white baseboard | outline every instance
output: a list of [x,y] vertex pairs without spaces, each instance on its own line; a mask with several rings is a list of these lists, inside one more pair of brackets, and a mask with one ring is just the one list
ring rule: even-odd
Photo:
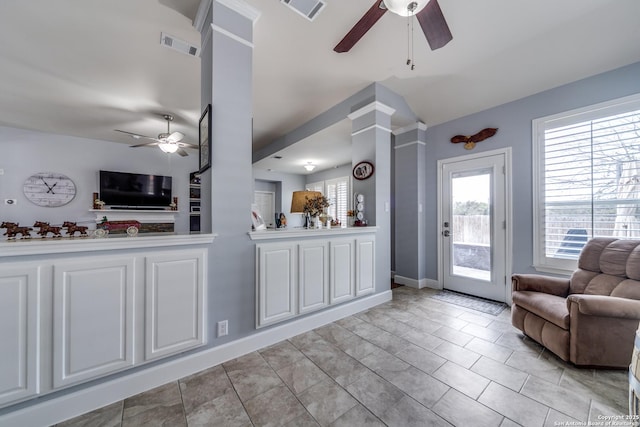
[[288,323],[263,330],[249,336],[175,360],[80,390],[44,401],[0,416],[0,425],[4,427],[49,426],[110,404],[225,362],[327,324],[386,302],[392,300],[392,294],[390,290],[358,299]]
[[428,278],[419,279],[415,279],[402,276],[396,274],[394,277],[394,281],[395,283],[415,288],[420,289],[427,287],[435,289],[442,289],[442,288],[437,280],[427,279]]

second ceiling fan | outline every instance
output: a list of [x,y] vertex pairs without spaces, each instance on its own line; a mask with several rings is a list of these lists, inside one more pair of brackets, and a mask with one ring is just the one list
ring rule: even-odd
[[335,47],[334,51],[339,53],[348,52],[388,10],[402,16],[411,16],[415,15],[428,41],[431,50],[436,50],[446,45],[453,38],[437,0],[418,0],[414,1],[400,0],[376,0],[374,4]]
[[116,131],[127,134],[136,139],[144,139],[152,141],[130,146],[130,147],[134,148],[152,146],[157,146],[164,152],[169,154],[176,153],[181,156],[187,156],[188,154],[183,148],[188,148],[197,149],[199,146],[181,141],[185,136],[180,132],[170,132],[170,124],[174,117],[169,114],[164,114],[163,117],[167,122],[167,133],[160,133],[157,138],[117,129],[114,130]]

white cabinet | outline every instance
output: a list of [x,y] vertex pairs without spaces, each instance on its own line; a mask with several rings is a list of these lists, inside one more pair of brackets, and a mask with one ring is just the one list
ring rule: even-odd
[[183,251],[177,254],[151,254],[146,257],[145,304],[145,360],[151,360],[200,346],[205,343],[205,324],[204,320],[205,302],[205,259],[203,251]]
[[299,285],[299,313],[302,314],[324,308],[329,305],[329,279],[328,242],[324,241],[309,241],[298,245]]
[[360,236],[309,239],[296,242],[277,242],[261,243],[256,245],[256,327],[259,328],[301,315],[326,308],[372,292],[375,288],[375,234],[359,235]]
[[277,243],[271,244],[257,245],[257,290],[258,297],[257,302],[257,322],[260,327],[290,318],[296,315],[296,288],[297,282],[295,278],[295,243]]
[[54,263],[53,304],[53,387],[58,388],[95,378],[133,366],[134,330],[134,261],[132,257],[112,258],[101,258],[81,259]]
[[362,237],[356,239],[356,287],[355,291],[356,297],[374,292],[375,287],[375,241],[373,237]]
[[330,260],[331,282],[330,303],[334,304],[346,301],[354,297],[354,239],[338,239],[330,241]]
[[39,392],[38,369],[39,337],[40,337],[38,325],[40,303],[38,293],[40,274],[40,270],[38,266],[4,268],[0,270],[0,343],[0,405],[32,396]]
[[85,382],[206,344],[206,248],[175,247],[170,250],[159,249],[151,252],[131,251],[106,251],[90,255],[61,256],[25,262],[8,262],[0,257],[0,407],[5,406],[53,391]]

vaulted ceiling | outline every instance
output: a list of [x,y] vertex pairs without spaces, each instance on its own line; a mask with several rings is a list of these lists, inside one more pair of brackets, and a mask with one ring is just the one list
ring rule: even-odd
[[[254,28],[254,147],[260,148],[377,80],[403,96],[426,125],[437,124],[576,80],[640,61],[640,2],[636,0],[537,0],[533,2],[494,0],[438,0],[454,37],[443,49],[431,52],[418,26],[413,36],[416,69],[407,68],[407,19],[387,12],[349,53],[334,53],[333,48],[372,4],[374,0],[327,0],[327,5],[312,23],[275,0],[244,0],[262,13]],[[172,113],[176,118],[172,129],[185,133],[189,141],[195,141],[200,108],[200,59],[160,46],[162,31],[199,47],[201,37],[191,25],[200,0],[31,0],[1,2],[0,16],[0,125],[127,143],[133,140],[112,130],[121,129],[153,136],[167,129],[161,114]]]

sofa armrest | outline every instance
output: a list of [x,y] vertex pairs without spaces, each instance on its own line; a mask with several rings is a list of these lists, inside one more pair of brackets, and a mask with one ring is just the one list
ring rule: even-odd
[[640,301],[631,299],[599,295],[572,294],[566,299],[570,317],[570,339],[569,348],[571,361],[580,366],[593,366],[627,368],[631,360],[634,344],[636,331],[638,327],[640,318]]
[[550,294],[562,297],[566,297],[569,293],[569,278],[559,278],[534,274],[514,274],[512,277],[512,291],[532,291]]
[[571,304],[577,304],[579,313],[583,315],[640,320],[640,301],[631,299],[599,295],[572,294],[567,299],[567,307],[571,313]]

